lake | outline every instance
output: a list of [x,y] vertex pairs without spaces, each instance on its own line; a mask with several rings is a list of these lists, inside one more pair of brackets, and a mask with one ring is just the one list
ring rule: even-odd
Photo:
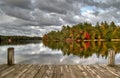
[[5,45],[0,45],[0,64],[6,64],[7,62],[7,49],[10,47],[14,47],[15,53],[15,63],[18,64],[45,64],[49,65],[53,64],[58,65],[65,64],[74,65],[79,64],[83,65],[100,64],[107,64],[108,62],[108,50],[109,48],[113,48],[114,49],[116,53],[115,58],[115,64],[119,64],[120,62],[120,42],[86,42],[74,43],[76,42],[71,43],[55,42],[44,42],[40,41],[39,43],[19,44],[20,45],[10,44]]

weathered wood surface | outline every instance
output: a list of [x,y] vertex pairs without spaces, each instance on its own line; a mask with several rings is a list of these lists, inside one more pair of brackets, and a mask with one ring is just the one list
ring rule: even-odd
[[4,64],[5,65],[0,65],[0,78],[120,78],[120,65],[116,65],[112,67],[107,65],[40,65],[24,64],[20,64],[12,65],[12,66]]
[[13,65],[14,63],[14,48],[10,47],[9,49],[8,47],[8,55],[7,62],[8,60],[8,65]]
[[113,49],[108,49],[108,65],[112,66],[115,65],[115,50]]

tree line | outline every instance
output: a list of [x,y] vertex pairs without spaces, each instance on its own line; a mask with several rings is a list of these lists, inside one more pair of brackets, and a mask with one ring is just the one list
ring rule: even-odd
[[[66,26],[63,25],[61,30],[57,31],[52,31],[48,33],[43,36],[43,40],[51,40],[49,41],[58,40],[62,40],[62,41],[68,38],[70,38],[74,40],[80,40],[78,39],[84,40],[85,38],[85,33],[87,32],[89,35],[91,40],[98,39],[104,39],[108,41],[110,41],[112,39],[120,39],[120,26],[116,25],[113,21],[110,23],[109,24],[105,21],[100,23],[98,22],[97,21],[96,25],[92,25],[92,24],[87,22],[81,23],[71,26],[68,25]],[[81,31],[83,32],[81,35]]]

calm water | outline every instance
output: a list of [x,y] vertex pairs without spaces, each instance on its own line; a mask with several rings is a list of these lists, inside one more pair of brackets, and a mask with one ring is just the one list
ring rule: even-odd
[[120,47],[120,43],[116,42],[111,42],[113,43],[107,42],[94,42],[74,43],[64,43],[60,42],[52,43],[45,42],[43,43],[41,42],[39,43],[22,44],[18,45],[0,45],[0,64],[5,64],[7,61],[6,57],[7,55],[7,48],[12,47],[14,47],[15,51],[15,63],[30,64],[73,64],[71,65],[79,64],[83,64],[81,65],[88,64],[107,64],[108,54],[107,50],[110,48],[114,48],[116,52],[115,61],[116,64],[120,63]]

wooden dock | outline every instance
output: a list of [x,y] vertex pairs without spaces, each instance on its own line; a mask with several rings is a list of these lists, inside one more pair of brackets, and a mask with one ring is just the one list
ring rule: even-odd
[[0,64],[0,78],[120,78],[120,65],[116,65],[112,67],[111,66],[103,65],[41,65],[25,64],[19,64],[13,65],[11,66],[6,64],[2,64],[1,66]]
[[108,58],[108,64],[104,65],[40,65],[36,64],[38,65],[28,64],[14,64],[14,48],[8,48],[7,63],[8,64],[4,64],[0,65],[0,78],[120,78],[120,65],[115,65],[115,51],[113,49],[109,49],[108,52],[109,53]]

